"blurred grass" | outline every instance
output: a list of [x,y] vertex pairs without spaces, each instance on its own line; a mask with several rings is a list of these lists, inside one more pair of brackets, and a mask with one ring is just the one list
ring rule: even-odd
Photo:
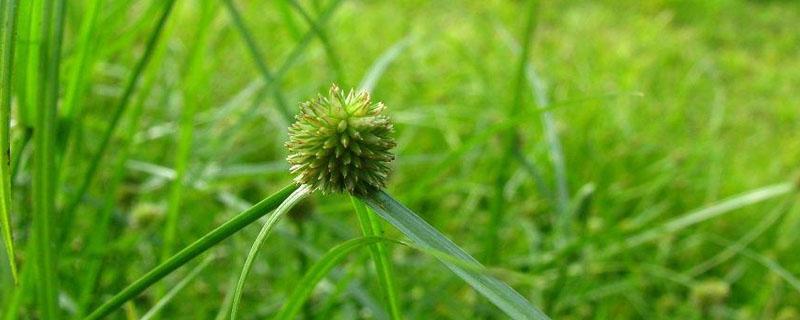
[[[542,1],[527,61],[545,85],[553,127],[548,129],[527,82],[520,112],[512,117],[507,107],[520,57],[508,40],[522,34],[528,3],[503,1],[233,1],[258,51],[257,60],[223,3],[177,2],[158,54],[141,74],[142,81],[130,82],[165,5],[159,1],[66,1],[56,145],[60,155],[56,210],[62,215],[75,202],[74,224],[58,258],[60,312],[69,316],[101,303],[159,263],[167,214],[176,214],[174,248],[182,247],[289,181],[283,148],[286,122],[274,95],[280,93],[290,116],[303,101],[337,81],[343,87],[357,87],[380,64],[380,77],[367,82],[374,98],[386,102],[397,129],[398,155],[389,191],[472,254],[485,250],[484,229],[490,223],[492,199],[501,191],[505,201],[493,266],[529,275],[529,279],[503,278],[553,318],[773,318],[799,313],[800,295],[790,282],[800,274],[800,258],[795,255],[800,217],[796,191],[780,199],[752,203],[674,232],[667,226],[686,213],[719,205],[731,197],[796,179],[800,154],[800,93],[799,33],[800,3],[793,1]],[[260,284],[245,286],[240,313],[244,319],[274,316],[303,275],[298,250],[313,262],[334,246],[359,235],[358,222],[347,197],[315,195],[305,210],[310,214],[302,221],[314,229],[300,238],[290,224],[280,224],[248,276]],[[27,144],[45,74],[36,72],[39,56],[50,51],[28,19],[31,3],[19,2],[11,123],[12,199],[10,209],[23,289],[42,279],[24,270],[36,257],[31,242],[33,168],[39,145]],[[407,318],[497,318],[500,313],[426,255],[399,246],[391,251],[403,315]],[[162,318],[205,318],[218,312],[259,228],[251,226],[214,250],[217,258],[159,311]],[[315,316],[346,319],[387,317],[369,305],[382,295],[378,282],[371,281],[365,252],[340,266],[312,292],[308,311]],[[561,143],[571,220],[558,221],[558,174],[553,166],[548,134],[555,134]],[[0,290],[0,311],[8,312],[19,304],[19,318],[35,317],[32,290]],[[505,132],[514,126],[521,141],[497,189],[497,166],[508,151]],[[606,258],[602,250],[631,240],[649,230],[668,230],[648,241]],[[137,298],[128,310],[143,314],[162,298],[151,291]],[[122,130],[103,139],[127,91],[130,110],[119,116]],[[698,299],[711,282],[728,286],[729,293],[717,299]],[[99,153],[96,174],[81,195],[81,182]],[[187,269],[165,280],[168,287],[178,284],[189,273]],[[10,274],[1,268],[0,288],[10,288]],[[266,61],[274,80],[269,80],[256,61]],[[722,252],[728,257],[708,268],[707,261]],[[141,108],[138,126],[131,127],[136,108]],[[401,238],[397,231],[387,228],[386,237]],[[391,63],[382,65],[380,59],[391,52]],[[565,223],[571,231],[566,238],[559,230]]]

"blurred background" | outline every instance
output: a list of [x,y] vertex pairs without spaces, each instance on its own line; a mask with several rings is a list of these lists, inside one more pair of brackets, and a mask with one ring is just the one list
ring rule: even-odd
[[[193,0],[176,2],[128,99],[125,88],[144,53],[168,1],[67,0],[59,81],[56,210],[75,215],[59,243],[65,248],[57,256],[59,308],[67,315],[94,308],[159,263],[166,246],[176,251],[291,181],[285,158],[286,129],[299,103],[326,92],[330,85],[371,90],[374,101],[384,101],[396,126],[397,158],[387,191],[450,237],[554,319],[800,319],[800,258],[797,254],[800,220],[796,190],[800,152],[800,2],[740,0],[542,1],[535,7],[524,1]],[[294,211],[266,242],[246,285],[240,312],[242,320],[272,317],[308,267],[334,245],[361,235],[348,197],[316,194]],[[166,319],[225,319],[235,281],[261,223],[253,224],[145,293],[110,318],[139,318],[204,259],[211,259],[159,314]],[[403,311],[407,319],[504,319],[504,315],[430,256],[403,246],[391,246]],[[32,143],[25,84],[35,80],[22,64],[37,42],[26,35],[25,18],[18,18],[11,136],[13,176],[12,223],[20,266],[30,261],[26,244],[31,237]],[[367,250],[351,256],[317,287],[302,314],[307,319],[387,319]],[[36,318],[32,289],[13,288],[3,255],[0,277],[0,301],[5,317]],[[177,237],[165,246],[164,229],[168,215],[177,215]],[[401,239],[402,235],[387,225],[387,237]],[[30,15],[21,3],[19,17]],[[112,126],[106,148],[102,142]]]

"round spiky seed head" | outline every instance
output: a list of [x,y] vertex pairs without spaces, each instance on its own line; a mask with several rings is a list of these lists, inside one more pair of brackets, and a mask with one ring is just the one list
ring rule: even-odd
[[385,107],[382,102],[372,103],[369,94],[365,91],[355,93],[351,90],[348,94],[333,84],[327,97],[320,95],[316,98],[301,104],[300,113],[296,116],[296,120],[289,128],[289,140],[286,144],[289,154],[287,159],[290,164],[290,170],[295,176],[294,182],[311,186],[313,190],[320,189],[323,193],[336,192],[348,192],[359,196],[384,187],[390,171],[389,164],[395,157],[390,151],[395,145],[392,135],[393,126],[389,118],[383,114]]

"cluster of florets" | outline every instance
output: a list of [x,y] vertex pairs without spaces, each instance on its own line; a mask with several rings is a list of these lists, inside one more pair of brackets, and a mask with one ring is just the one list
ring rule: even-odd
[[348,192],[359,196],[384,187],[390,171],[389,164],[395,157],[390,151],[395,145],[392,135],[393,126],[389,118],[381,113],[386,109],[382,102],[372,103],[369,94],[365,90],[357,93],[351,90],[348,94],[333,84],[327,97],[321,95],[316,98],[302,104],[295,121],[289,128],[289,140],[286,144],[289,154],[287,159],[290,164],[290,170],[295,176],[295,183],[308,185],[325,193],[334,192]]

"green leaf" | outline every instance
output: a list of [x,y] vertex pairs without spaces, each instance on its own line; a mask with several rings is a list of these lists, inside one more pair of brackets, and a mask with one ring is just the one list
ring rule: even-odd
[[[377,243],[370,246],[370,251],[372,259],[375,265],[376,271],[380,285],[383,291],[389,313],[393,319],[402,319],[399,300],[397,293],[395,276],[392,268],[390,254],[387,247],[382,243]],[[382,236],[383,231],[379,219],[357,198],[351,195],[351,200],[357,215],[364,237],[377,236]]]
[[11,207],[11,191],[10,142],[10,127],[11,99],[13,87],[12,78],[12,69],[14,57],[14,43],[16,8],[16,1],[11,0],[5,3],[0,13],[3,30],[0,42],[0,90],[0,231],[6,251],[13,280],[17,284],[18,278],[16,264],[14,259],[15,253],[10,215]]
[[[388,194],[382,191],[377,191],[361,199],[379,215],[396,227],[414,242],[421,246],[440,251],[461,259],[468,263],[479,264],[476,260],[413,212],[395,200]],[[495,305],[513,319],[549,319],[545,314],[535,307],[508,285],[491,276],[467,269],[453,263],[440,259],[447,267]]]

